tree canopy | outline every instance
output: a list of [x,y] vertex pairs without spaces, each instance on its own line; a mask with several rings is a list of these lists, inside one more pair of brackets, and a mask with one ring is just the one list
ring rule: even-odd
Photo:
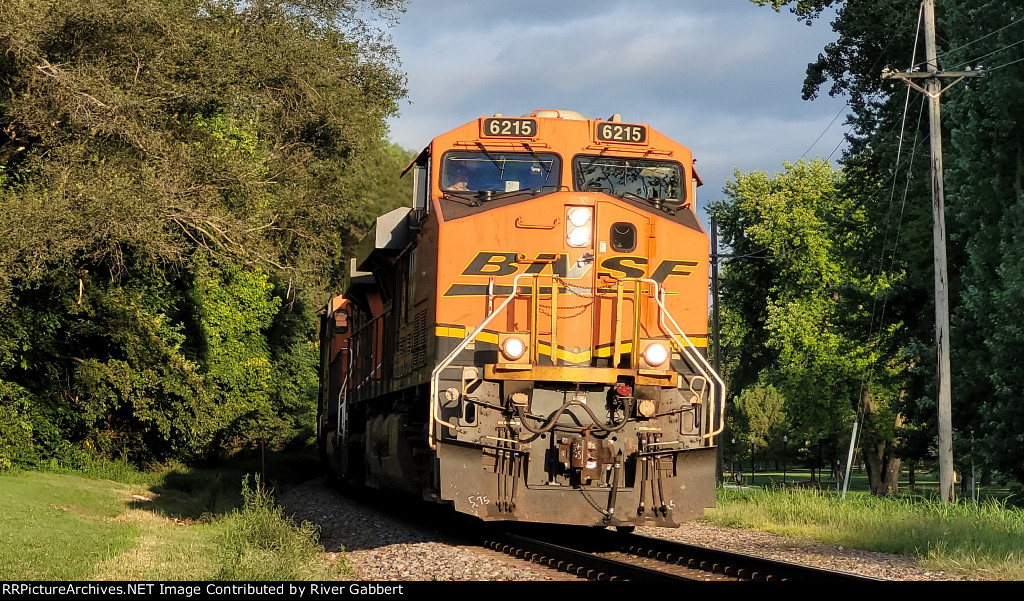
[[[842,195],[843,178],[826,160],[784,164],[785,171],[770,176],[763,172],[739,174],[725,186],[726,199],[708,207],[722,231],[722,240],[734,253],[724,266],[721,281],[727,376],[751,433],[763,440],[762,446],[779,446],[784,435],[808,447],[826,439],[834,451],[848,438],[852,422],[869,398],[872,417],[886,411],[892,421],[891,393],[884,377],[874,378],[873,370],[886,374],[894,357],[880,354],[881,340],[890,334],[871,329],[872,300],[886,285],[886,278],[865,268],[859,257],[866,231],[865,215],[853,198]],[[786,404],[770,412],[787,416],[783,423],[770,427],[755,424],[751,416],[769,411],[763,404],[753,413],[751,400],[767,398],[766,390],[776,391]],[[893,444],[893,432],[884,430],[878,422],[865,438],[873,444]]]
[[308,416],[316,388],[313,312],[346,278],[346,261],[358,236],[376,215],[409,200],[398,173],[408,152],[385,143],[386,121],[405,92],[393,49],[367,18],[395,19],[403,8],[399,0],[81,0],[0,0],[0,277],[0,434],[0,461],[72,461],[86,451],[143,460],[201,457],[241,448],[255,440],[285,441],[312,424]]
[[[950,70],[985,67],[985,76],[952,86],[942,93],[945,197],[948,237],[954,437],[956,469],[963,474],[976,466],[1024,478],[1024,412],[1016,399],[1024,388],[1024,374],[1018,360],[1021,338],[1017,308],[1024,303],[1019,237],[1024,163],[1021,147],[1022,100],[1021,6],[1008,0],[938,0],[936,6],[939,69]],[[837,15],[830,25],[838,35],[807,68],[803,96],[812,100],[821,90],[849,99],[849,146],[841,159],[843,177],[837,191],[862,213],[860,232],[850,239],[849,256],[859,265],[875,265],[870,336],[859,338],[875,359],[869,363],[875,382],[881,376],[896,409],[872,425],[898,444],[894,457],[917,460],[935,454],[935,356],[930,166],[928,159],[928,124],[922,95],[894,79],[882,80],[882,69],[910,70],[922,64],[920,0],[750,0],[778,11],[785,8],[809,23],[831,9]],[[863,291],[838,291],[842,299],[866,298]],[[862,416],[866,406],[880,409],[874,397],[860,403]],[[879,448],[862,445],[866,459]]]

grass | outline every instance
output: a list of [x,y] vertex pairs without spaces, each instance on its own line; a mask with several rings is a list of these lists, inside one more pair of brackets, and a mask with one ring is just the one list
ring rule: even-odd
[[138,525],[119,519],[134,493],[144,491],[139,488],[58,474],[40,473],[0,473],[0,567],[0,580],[87,580],[93,566],[131,549],[140,532]]
[[[318,529],[307,523],[297,524],[287,517],[255,471],[251,477],[241,466],[228,470],[187,470],[178,466],[154,472],[139,472],[123,466],[99,464],[82,473],[0,472],[0,579],[5,581],[122,580],[130,581],[333,580],[350,578],[351,572],[343,560],[329,560],[318,540]],[[281,468],[283,474],[301,474],[302,469]]]
[[708,511],[704,520],[717,525],[765,531],[787,536],[834,543],[851,548],[908,555],[917,558],[923,568],[950,573],[967,574],[987,580],[1024,580],[1024,510],[1009,506],[994,495],[982,495],[978,502],[967,499],[948,504],[939,503],[921,492],[888,498],[875,497],[851,484],[845,498],[834,488],[810,489],[781,486],[781,480],[766,474],[762,486],[727,487],[719,489],[717,507]]
[[[280,462],[252,465],[236,464],[229,469],[186,469],[177,465],[142,473],[122,464],[98,464],[80,473],[0,471],[0,578],[4,581],[112,580],[135,581],[298,581],[351,579],[352,574],[344,560],[331,560],[322,550],[315,525],[294,523],[272,497],[274,476],[291,478],[290,483],[319,473],[317,458],[299,456]],[[741,487],[719,487],[717,506],[705,514],[709,523],[832,543],[854,548],[915,556],[924,569],[967,574],[986,580],[1024,580],[1024,510],[1007,505],[1004,488],[982,489],[979,503],[968,500],[943,505],[929,498],[937,483],[921,477],[917,489],[892,498],[871,497],[866,491],[866,482],[855,474],[845,499],[833,484],[820,490],[794,487],[809,480],[808,473],[757,473]],[[271,486],[264,487],[256,474],[270,474]]]
[[215,579],[223,580],[324,580],[318,556],[324,550],[318,543],[318,527],[306,522],[296,526],[286,519],[281,508],[277,505],[267,490],[261,487],[257,477],[254,487],[243,486],[243,508],[233,512],[226,521],[226,530],[220,539],[223,561]]

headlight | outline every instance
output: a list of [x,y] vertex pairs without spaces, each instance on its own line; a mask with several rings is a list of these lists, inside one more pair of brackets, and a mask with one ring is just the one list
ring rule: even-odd
[[591,220],[592,216],[592,209],[589,207],[569,207],[567,211],[567,219],[574,227],[581,227],[588,224]]
[[571,247],[583,247],[591,245],[592,233],[593,208],[589,207],[576,206],[578,207],[567,207],[566,218],[566,236],[567,244]]
[[570,247],[584,247],[590,245],[591,233],[589,228],[581,227],[571,229],[567,236],[567,242]]
[[658,367],[666,363],[670,355],[669,354],[668,346],[664,343],[660,342],[650,342],[644,349],[642,353],[644,361],[651,367]]
[[500,349],[503,356],[510,361],[516,361],[523,357],[526,351],[526,345],[519,337],[507,337],[500,345]]

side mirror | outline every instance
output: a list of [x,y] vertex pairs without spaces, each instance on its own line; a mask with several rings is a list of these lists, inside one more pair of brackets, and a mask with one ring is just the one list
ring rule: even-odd
[[429,179],[427,176],[427,170],[426,166],[419,165],[413,169],[413,197],[412,201],[414,209],[422,214],[426,212],[428,207],[428,201]]

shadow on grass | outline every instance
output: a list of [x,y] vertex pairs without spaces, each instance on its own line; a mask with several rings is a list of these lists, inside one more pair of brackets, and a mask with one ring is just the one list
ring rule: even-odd
[[204,521],[226,515],[242,504],[242,491],[243,481],[247,475],[251,483],[257,475],[267,488],[273,490],[280,487],[303,482],[323,474],[323,466],[314,450],[284,452],[269,452],[264,456],[242,456],[214,464],[197,467],[174,467],[163,473],[158,482],[150,487],[151,495],[135,499],[130,503],[131,507],[156,512],[170,519],[185,523]]

